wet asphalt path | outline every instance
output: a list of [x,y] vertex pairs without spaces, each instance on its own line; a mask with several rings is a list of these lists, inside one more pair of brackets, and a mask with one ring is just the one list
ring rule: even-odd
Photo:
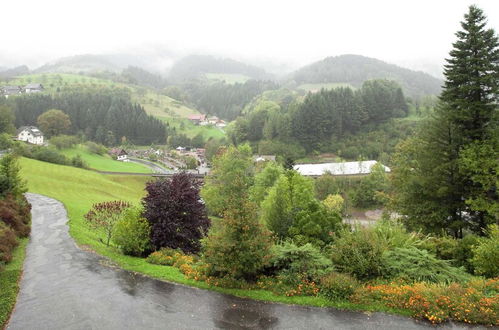
[[[259,302],[155,280],[106,265],[106,259],[78,248],[68,234],[67,215],[61,203],[44,196],[28,194],[28,198],[33,206],[32,236],[28,246],[20,292],[8,329],[384,329],[425,329],[434,327],[408,318],[377,313],[369,315],[364,313]],[[462,329],[461,325],[447,324],[444,328]]]

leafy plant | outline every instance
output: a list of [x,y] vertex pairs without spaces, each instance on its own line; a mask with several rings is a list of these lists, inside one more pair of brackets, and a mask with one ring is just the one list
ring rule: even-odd
[[[223,278],[227,276],[236,279],[253,280],[269,262],[271,245],[270,234],[266,228],[258,222],[255,211],[255,205],[249,201],[245,200],[236,207],[232,207],[225,212],[224,218],[220,220],[220,228],[212,229],[207,237],[203,241],[203,258],[208,267],[207,274]],[[245,184],[241,181],[235,185],[241,185]]]
[[305,279],[311,281],[315,281],[328,272],[332,266],[332,262],[321,253],[318,248],[309,243],[299,246],[291,242],[287,241],[281,244],[277,244],[272,247],[272,256],[270,263],[277,273],[283,277],[287,283],[295,283]]
[[472,248],[473,256],[471,262],[474,267],[476,273],[488,277],[495,277],[499,276],[499,225],[491,225],[488,229],[488,237],[484,238],[480,238],[477,245]]
[[104,231],[106,238],[105,243],[108,247],[116,224],[120,219],[123,213],[126,209],[130,207],[130,203],[123,201],[108,201],[94,204],[91,209],[84,217],[91,227],[95,229],[100,229]]
[[335,272],[333,272],[321,278],[320,285],[320,294],[329,300],[333,301],[338,300],[344,300],[349,298],[355,291],[359,286],[360,288],[360,283],[356,279],[349,275]]
[[151,227],[151,241],[153,248],[157,250],[166,247],[174,249],[178,248],[187,253],[197,253],[200,249],[200,239],[205,236],[211,223],[206,214],[205,206],[199,195],[199,190],[200,184],[192,175],[185,173],[178,173],[167,179],[160,179],[148,183],[146,187],[147,194],[142,201],[144,208],[144,216],[148,221]]
[[116,224],[114,228],[113,238],[113,242],[117,244],[123,252],[124,254],[129,255],[139,256],[149,249],[150,249],[150,227],[148,222],[142,215],[142,208],[134,207],[124,211],[122,217]]
[[363,280],[372,279],[378,277],[382,274],[382,255],[386,248],[385,244],[376,234],[373,230],[361,228],[357,228],[353,231],[344,230],[340,232],[339,237],[334,240],[330,250],[334,267],[340,272],[348,273],[353,275],[358,279]]
[[425,282],[441,283],[462,282],[469,279],[469,275],[466,274],[464,270],[460,268],[452,267],[449,261],[437,259],[436,257],[425,250],[421,250],[413,247],[407,248],[395,248],[394,250],[386,251],[383,255],[383,273],[385,277],[392,278],[399,277],[416,282],[427,281]]

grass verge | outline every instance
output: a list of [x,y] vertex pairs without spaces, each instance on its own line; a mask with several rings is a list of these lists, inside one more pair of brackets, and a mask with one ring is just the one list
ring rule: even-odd
[[19,282],[23,267],[23,263],[25,258],[26,247],[29,240],[28,238],[20,239],[20,244],[14,249],[12,261],[6,265],[4,270],[0,272],[0,329],[4,328],[14,307],[19,289]]

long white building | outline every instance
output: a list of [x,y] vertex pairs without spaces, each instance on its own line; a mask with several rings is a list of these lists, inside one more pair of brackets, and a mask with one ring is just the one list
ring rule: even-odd
[[[374,160],[368,161],[345,162],[337,163],[308,164],[298,164],[294,166],[294,169],[304,176],[310,176],[317,177],[327,173],[338,176],[359,175],[365,175],[370,174],[372,167],[378,162]],[[390,172],[390,168],[386,166],[382,165],[385,171],[386,172]]]

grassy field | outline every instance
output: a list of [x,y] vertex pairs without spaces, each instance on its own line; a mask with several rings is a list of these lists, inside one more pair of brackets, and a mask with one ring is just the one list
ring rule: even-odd
[[175,267],[155,265],[147,263],[144,258],[140,258],[123,255],[116,247],[106,247],[100,240],[103,235],[90,229],[84,221],[83,216],[95,202],[120,199],[137,204],[144,194],[144,185],[147,179],[143,177],[117,176],[105,176],[89,171],[76,168],[51,164],[23,158],[20,161],[22,177],[28,181],[28,188],[30,192],[42,194],[57,199],[65,205],[69,216],[70,233],[79,245],[88,247],[100,254],[109,258],[122,268],[132,271],[143,273],[152,277],[196,287],[253,299],[291,304],[318,306],[329,306],[346,309],[378,311],[389,311],[400,314],[408,314],[403,311],[390,309],[381,305],[372,305],[368,306],[358,305],[347,302],[332,302],[320,297],[295,296],[291,297],[274,295],[271,291],[259,290],[227,289],[213,286],[187,278]]
[[81,145],[72,148],[59,151],[66,156],[71,158],[77,155],[80,155],[82,159],[86,162],[91,169],[102,171],[120,172],[135,173],[152,173],[152,170],[150,168],[140,164],[129,162],[123,162],[114,160],[108,155],[100,155],[94,154],[89,152],[85,146]]
[[25,260],[25,251],[29,238],[20,239],[20,245],[14,249],[12,261],[6,265],[4,270],[0,272],[0,329],[3,329],[14,307],[19,289],[18,282],[22,273],[24,258]]
[[206,73],[205,76],[208,80],[216,81],[220,82],[224,81],[227,84],[245,83],[247,81],[251,79],[250,77],[242,74],[236,74],[214,73]]
[[314,84],[303,84],[297,87],[297,89],[306,90],[304,91],[310,92],[308,91],[314,92],[319,91],[324,88],[324,89],[328,90],[337,88],[342,87],[349,87],[353,89],[355,89],[353,86],[347,83],[318,83]]
[[132,101],[140,103],[144,108],[147,113],[160,118],[166,118],[175,117],[186,118],[190,115],[200,113],[196,110],[188,107],[178,101],[151,89],[145,87],[115,82],[107,79],[102,79],[83,75],[59,73],[49,73],[45,74],[34,74],[21,76],[9,81],[0,81],[0,85],[25,85],[29,83],[41,83],[47,92],[52,93],[69,88],[73,89],[78,87],[97,88],[103,87],[110,88],[129,89],[131,95]]
[[164,122],[168,123],[171,128],[175,127],[178,132],[184,133],[187,137],[191,138],[201,133],[205,141],[211,138],[215,138],[219,139],[225,137],[225,132],[218,128],[210,125],[202,126],[198,125],[194,125],[191,121],[183,119],[164,118]]

